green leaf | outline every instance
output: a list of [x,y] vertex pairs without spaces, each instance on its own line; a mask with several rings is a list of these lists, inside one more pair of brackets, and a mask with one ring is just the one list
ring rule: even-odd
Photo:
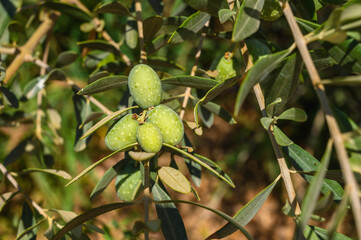
[[164,146],[170,150],[183,157],[196,162],[203,167],[210,171],[211,173],[220,178],[232,187],[236,186],[234,184],[227,174],[223,172],[223,171],[219,166],[209,159],[200,155],[196,154],[191,154],[176,147],[165,143],[163,143],[163,147]]
[[273,110],[271,116],[278,114],[284,107],[292,96],[293,96],[296,89],[301,75],[301,71],[303,67],[303,63],[302,59],[299,54],[294,54],[287,58],[287,59],[279,71],[278,70],[275,77],[274,75],[274,80],[271,79],[270,86],[265,87],[265,101],[267,105],[275,101],[276,99],[281,98],[283,101],[275,105]]
[[[307,225],[303,233],[307,240],[329,240],[328,234],[327,230],[315,226]],[[332,240],[350,240],[352,239],[342,234],[338,233],[335,232],[333,236]]]
[[207,90],[212,88],[218,84],[218,82],[217,81],[212,79],[194,76],[189,76],[185,75],[183,76],[178,76],[166,78],[161,79],[161,83],[164,84],[172,84],[174,85],[188,87]]
[[199,11],[206,12],[210,14],[215,17],[218,17],[218,11],[221,9],[229,9],[229,6],[227,0],[184,0],[184,2],[185,2],[194,9],[195,9]]
[[268,130],[270,125],[274,120],[272,118],[268,117],[262,117],[260,120],[261,123],[265,130]]
[[100,206],[89,210],[81,214],[74,218],[69,222],[54,236],[53,240],[60,240],[65,234],[81,224],[100,215],[104,214],[110,211],[130,206],[136,205],[140,203],[140,201],[135,201],[137,202],[125,202],[109,204]]
[[182,42],[192,37],[202,29],[211,16],[207,13],[203,12],[197,12],[188,17],[182,24],[171,36],[168,42],[173,44]]
[[276,142],[281,146],[287,146],[292,144],[294,142],[288,138],[276,125],[274,125],[273,130]]
[[144,42],[147,43],[153,40],[156,34],[161,28],[163,24],[163,19],[161,16],[155,15],[157,16],[152,16],[144,20],[143,24],[144,34]]
[[123,151],[138,145],[138,143],[134,143],[126,146],[117,150],[103,158],[96,162],[91,165],[85,169],[79,174],[66,184],[65,187],[69,186],[70,185],[78,180],[93,169],[100,164],[112,156],[118,153],[119,152]]
[[7,87],[1,86],[0,87],[0,91],[5,100],[9,103],[11,107],[16,108],[20,107],[19,106],[19,102],[15,94],[8,89]]
[[245,40],[245,41],[247,48],[252,60],[252,62],[256,62],[261,56],[268,55],[272,53],[268,46],[262,42],[256,39],[250,38],[248,39]]
[[53,70],[49,72],[48,77],[48,81],[52,80],[65,81],[67,77],[64,71],[60,69],[53,69]]
[[[36,238],[36,232],[32,226],[34,226],[36,224],[34,214],[32,210],[26,201],[25,201],[23,205],[21,218],[20,218],[17,231],[17,237],[21,235],[23,235],[24,239],[31,240],[35,240]],[[30,228],[30,232],[26,230]],[[26,234],[23,233],[25,232]]]
[[354,76],[337,77],[330,79],[326,79],[321,81],[323,85],[324,84],[328,85],[345,86],[357,86],[361,85],[361,77],[360,75],[356,75]]
[[161,167],[158,171],[158,175],[159,177],[162,181],[164,183],[174,190],[186,194],[191,192],[191,187],[190,183],[186,177],[178,170],[171,167],[163,166],[165,167]]
[[147,64],[156,68],[162,67],[167,69],[172,68],[180,70],[185,71],[185,68],[179,64],[171,60],[166,59],[168,58],[159,57],[161,56],[157,56],[155,57],[149,57],[147,60]]
[[115,187],[117,194],[118,197],[123,201],[131,201],[135,199],[142,185],[142,182],[141,175],[139,167],[135,167],[133,161],[128,161],[126,165],[122,168],[121,168],[117,174],[116,180],[115,183]]
[[[73,219],[77,217],[77,214],[75,212],[63,210],[54,209],[50,209],[53,211],[58,213],[61,217],[65,223],[67,223],[71,221]],[[80,223],[79,225],[74,227],[71,231],[74,236],[78,239],[81,237],[82,233],[82,226]]]
[[117,1],[114,1],[114,2],[103,4],[98,7],[95,11],[95,13],[103,13],[118,14],[124,16],[134,17],[128,9],[128,8],[121,3]]
[[81,138],[82,139],[86,138],[88,136],[97,130],[102,126],[104,125],[111,120],[124,113],[132,109],[140,107],[138,106],[133,106],[128,108],[119,110],[105,117],[98,122],[86,131]]
[[25,150],[25,149],[27,145],[30,141],[31,139],[29,138],[22,141],[13,149],[11,151],[6,157],[4,161],[3,160],[3,164],[6,168],[6,166],[14,162],[18,159],[24,154]]
[[[162,222],[161,227],[165,239],[169,239],[180,240],[188,239],[187,236],[183,221],[174,203],[171,202],[167,203],[156,203],[155,204],[158,217]],[[166,191],[161,188],[156,182],[152,189],[152,193],[154,200],[159,201],[167,200],[171,200]]]
[[[31,232],[40,225],[46,221],[45,217],[44,219],[41,220],[35,224],[27,228],[22,232],[18,234],[15,240],[26,239],[29,239],[29,236],[28,238],[28,236],[24,238],[24,236],[25,236],[29,233],[33,234]],[[31,239],[36,239],[33,237],[30,238]]]
[[76,52],[70,51],[64,51],[66,52],[61,52],[57,58],[55,66],[56,68],[60,68],[70,64],[74,62],[78,58],[78,54]]
[[59,11],[64,14],[77,19],[83,22],[88,22],[92,20],[92,16],[88,15],[87,13],[76,7],[71,5],[58,2],[48,1],[47,1],[41,5],[51,9]]
[[235,77],[227,79],[224,81],[220,83],[219,83],[207,92],[205,96],[198,101],[194,108],[194,115],[195,121],[198,127],[198,108],[201,104],[202,105],[206,104],[212,100],[221,93],[225,90],[229,88],[235,84],[242,76],[243,75],[240,75]]
[[108,76],[98,79],[85,87],[78,92],[79,95],[87,95],[101,92],[106,91],[111,89],[120,88],[120,87],[128,84],[128,76],[114,75],[112,76]]
[[124,166],[128,161],[128,159],[123,159],[107,170],[101,178],[97,183],[92,192],[90,195],[90,201],[92,201],[100,195],[106,188],[117,175],[117,174]]
[[298,122],[303,122],[307,120],[307,116],[305,112],[301,109],[297,108],[290,108],[285,111],[278,116],[277,119],[290,120]]
[[17,194],[20,192],[18,191],[14,192],[7,192],[0,195],[0,212],[1,212],[3,208],[6,204],[8,202]]
[[138,235],[146,230],[152,232],[158,232],[161,228],[161,220],[157,219],[154,220],[145,222],[140,221],[136,221],[134,225],[133,226],[132,230],[132,234],[137,235]]
[[274,109],[276,105],[281,103],[282,102],[282,98],[279,97],[277,98],[273,101],[270,103],[266,105],[266,110],[267,116],[271,118],[272,117],[274,117]]
[[22,97],[19,99],[22,101],[26,101],[36,96],[39,91],[43,89],[48,78],[48,75],[41,75],[32,80],[25,86]]
[[[156,204],[160,204],[176,203],[180,203],[192,205],[202,208],[203,208],[216,214],[224,219],[228,221],[241,231],[247,239],[252,240],[253,240],[252,236],[236,221],[233,218],[226,214],[220,211],[210,208],[198,203],[181,200],[165,200],[161,201],[153,200]],[[174,238],[169,238],[172,239]]]
[[119,50],[112,45],[107,42],[103,40],[89,40],[85,41],[79,42],[77,44],[82,47],[88,48],[96,50],[100,50],[113,53],[116,55],[119,55]]
[[326,174],[330,159],[332,150],[332,145],[333,147],[332,141],[329,141],[321,161],[321,164],[318,169],[316,175],[312,179],[310,184],[307,189],[305,196],[302,203],[301,212],[300,222],[298,232],[300,238],[316,206],[317,201],[322,185],[324,179]]
[[[301,171],[317,171],[321,163],[310,154],[306,151],[297,145],[293,144],[283,148],[286,157],[288,158],[295,169]],[[338,201],[342,199],[343,191],[342,187],[335,181],[327,179],[326,178],[323,182],[321,190],[322,194],[326,195],[330,191],[332,191],[334,195],[334,200]],[[314,176],[301,175],[310,183],[313,177]]]
[[294,47],[293,44],[289,49],[278,52],[270,55],[266,55],[261,57],[255,62],[254,66],[250,69],[242,83],[239,89],[236,100],[234,115],[237,115],[247,95],[254,85],[263,80],[270,72],[274,70],[277,66],[284,58],[290,54]]
[[187,166],[188,170],[195,185],[198,187],[201,185],[201,165],[196,162],[192,161],[188,159],[184,159],[185,162]]
[[157,154],[155,153],[141,152],[129,151],[128,153],[131,158],[136,161],[144,161],[149,159],[155,156]]
[[[253,218],[262,206],[277,183],[280,178],[281,177],[277,177],[273,182],[259,193],[243,207],[239,210],[233,218],[239,225],[243,226],[247,225]],[[221,228],[207,238],[207,240],[214,239],[218,239],[226,237],[230,235],[236,231],[237,227],[233,225],[233,224],[229,222]]]
[[135,49],[138,43],[138,34],[137,25],[136,21],[131,19],[132,18],[128,18],[127,25],[126,23],[125,36],[126,43],[131,49]]
[[31,168],[30,168],[28,168],[16,173],[20,175],[25,174],[36,172],[39,172],[46,173],[60,177],[64,179],[71,179],[71,176],[66,172],[62,170],[50,169]]
[[317,20],[317,15],[315,11],[315,5],[314,0],[292,0],[292,5],[293,3],[298,14],[302,16],[302,18],[309,20]]
[[203,107],[212,113],[218,116],[225,121],[232,125],[235,124],[236,124],[236,120],[234,119],[230,113],[229,113],[223,108],[219,105],[215,103],[211,102],[208,102],[208,103],[201,106]]
[[218,16],[221,24],[225,23],[226,21],[230,19],[235,15],[236,15],[236,12],[232,11],[234,10],[226,9],[220,9],[218,12]]
[[235,22],[232,37],[232,41],[239,42],[245,39],[253,34],[258,30],[260,23],[260,13],[262,9],[264,4],[264,0],[243,0],[242,4],[237,13],[236,21]]
[[[90,137],[87,136],[83,138],[80,137],[91,128],[92,122],[87,123],[83,125],[83,122],[92,111],[90,104],[90,101],[87,101],[84,97],[77,95],[74,91],[73,99],[75,114],[77,121],[77,126],[75,130],[76,131],[74,145],[74,151],[79,152],[85,149],[88,143],[89,143]],[[79,127],[82,126],[81,128]]]

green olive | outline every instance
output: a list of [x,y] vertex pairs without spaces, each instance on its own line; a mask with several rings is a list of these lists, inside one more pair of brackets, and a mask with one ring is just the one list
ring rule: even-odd
[[145,151],[150,153],[154,153],[159,152],[162,146],[162,136],[160,131],[156,125],[150,122],[145,122],[138,127],[136,133],[136,137],[140,145],[143,149]]
[[136,136],[136,131],[139,125],[139,124],[134,118],[133,120],[132,114],[128,114],[122,118],[114,125],[111,128],[106,135],[105,139],[105,143],[108,148],[113,151],[133,143],[137,143]]
[[132,68],[128,77],[128,84],[130,92],[136,104],[138,104],[141,108],[146,109],[159,104],[161,100],[162,89],[160,80],[158,76],[154,70],[150,67],[144,64],[138,64]]
[[159,129],[162,135],[163,142],[171,145],[175,145],[179,143],[182,139],[184,134],[184,129],[182,121],[176,112],[170,108],[164,105],[159,105],[149,111],[147,117],[147,121],[154,123]]

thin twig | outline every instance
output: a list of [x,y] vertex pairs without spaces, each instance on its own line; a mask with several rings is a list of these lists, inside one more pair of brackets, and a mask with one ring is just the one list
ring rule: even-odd
[[336,152],[346,183],[351,188],[350,195],[352,209],[359,239],[361,239],[361,203],[358,195],[359,191],[357,183],[350,166],[349,161],[340,130],[329,103],[324,87],[321,82],[321,79],[309,53],[306,42],[296,22],[291,8],[287,0],[284,5],[284,14],[292,32],[296,44],[302,57],[322,107],[329,130],[335,146]]
[[18,48],[20,52],[11,63],[7,69],[6,71],[6,75],[4,81],[5,84],[9,81],[23,63],[25,59],[25,56],[30,55],[31,55],[34,49],[38,44],[42,38],[43,36],[47,34],[49,30],[51,30],[60,14],[55,12],[53,12],[45,17],[45,19],[42,23],[32,35],[28,41],[21,47]]
[[1,54],[5,54],[12,55],[16,53],[17,49],[13,47],[11,48],[0,47],[0,52]]
[[[296,196],[289,170],[285,161],[282,151],[280,147],[277,143],[273,134],[272,129],[268,129],[268,134],[272,144],[273,149],[275,154],[280,168],[283,181],[285,185],[288,196],[290,202],[294,208],[294,212],[299,215],[300,209],[298,202],[297,204]],[[253,88],[260,109],[263,117],[266,117],[265,105],[265,101],[263,93],[261,89],[260,84],[256,84]],[[252,61],[248,52],[246,44],[242,41],[241,50],[242,56],[246,64],[246,71],[248,71],[253,65]]]
[[[203,43],[206,36],[206,34],[204,33],[202,33],[199,42],[198,46],[197,51],[194,58],[194,63],[191,70],[190,76],[195,76],[196,71],[198,66],[198,62],[201,55]],[[184,118],[185,110],[187,106],[191,93],[191,88],[189,87],[187,87],[185,91],[184,96],[183,102],[181,108],[180,114],[179,115],[182,120]],[[209,23],[209,19],[204,26],[208,27]]]
[[0,169],[3,174],[18,191],[22,192],[22,193],[30,204],[43,216],[48,219],[49,217],[49,216],[43,208],[30,198],[30,196],[26,193],[25,193],[16,180],[7,170],[5,166],[1,163],[0,164]]
[[147,55],[145,50],[144,47],[145,47],[144,42],[143,22],[142,17],[142,8],[140,0],[135,0],[135,7],[137,23],[138,33],[139,40],[140,46],[140,58],[142,63],[146,63],[147,59]]

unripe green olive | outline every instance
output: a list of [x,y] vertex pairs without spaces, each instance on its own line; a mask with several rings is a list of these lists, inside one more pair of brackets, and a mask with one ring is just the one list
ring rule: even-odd
[[159,129],[162,135],[163,142],[171,145],[175,145],[179,143],[182,139],[184,134],[184,129],[182,121],[176,112],[170,108],[164,105],[159,105],[149,111],[148,112],[147,121],[154,123]]
[[220,82],[222,82],[225,80],[236,76],[236,72],[234,68],[233,59],[233,58],[230,52],[227,52],[221,59],[217,65],[216,70],[218,70],[218,75],[216,76],[216,80]]
[[261,19],[268,21],[274,21],[281,17],[283,14],[283,10],[281,6],[280,5],[280,1],[276,0],[268,0],[264,2],[264,5],[260,15]]
[[150,122],[145,122],[138,127],[136,133],[136,137],[140,145],[143,149],[145,151],[150,153],[154,153],[159,152],[162,146],[162,136],[160,131],[156,125]]
[[137,142],[136,137],[136,131],[139,125],[139,124],[136,120],[132,118],[132,114],[128,114],[122,118],[114,125],[111,128],[106,135],[105,139],[105,143],[108,148],[113,151],[114,151],[127,145]]
[[158,76],[154,70],[150,67],[144,64],[139,64],[134,66],[130,72],[128,78],[128,84],[131,95],[136,103],[143,109],[147,109],[151,107],[159,104],[161,100],[162,89],[160,80]]

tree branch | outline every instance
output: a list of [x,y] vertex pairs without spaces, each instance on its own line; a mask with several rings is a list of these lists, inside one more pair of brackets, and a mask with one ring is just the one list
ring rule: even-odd
[[348,156],[345,148],[341,132],[334,116],[325,92],[325,89],[321,82],[321,79],[313,62],[303,35],[295,20],[292,10],[287,0],[284,5],[284,14],[292,32],[296,44],[302,57],[320,102],[325,115],[325,118],[332,138],[334,142],[337,156],[347,185],[349,185],[351,189],[350,194],[351,204],[359,239],[361,239],[361,203],[358,195],[359,189],[355,177],[352,172],[349,162]]

